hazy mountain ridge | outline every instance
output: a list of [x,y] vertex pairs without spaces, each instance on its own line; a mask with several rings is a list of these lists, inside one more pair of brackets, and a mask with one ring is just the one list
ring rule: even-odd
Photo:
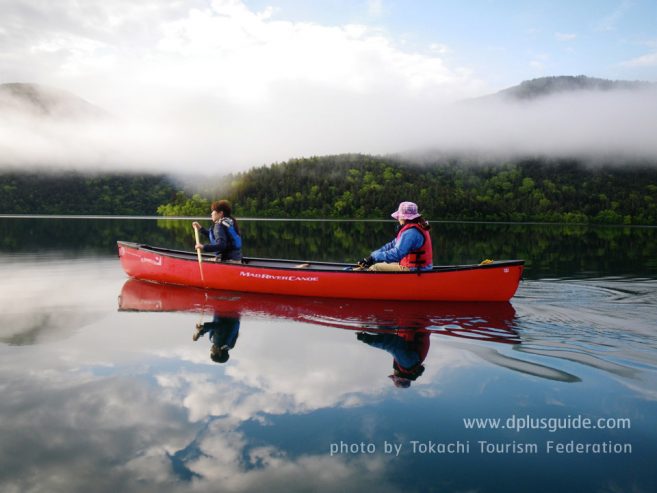
[[25,113],[31,116],[60,119],[104,119],[110,116],[109,112],[97,106],[92,104],[70,92],[44,85],[27,83],[9,83],[0,85],[0,112],[4,113],[9,112]]
[[581,75],[577,76],[557,76],[545,77],[524,81],[518,85],[502,90],[495,94],[483,97],[483,99],[495,98],[505,100],[514,100],[527,101],[558,94],[575,93],[583,91],[599,92],[630,91],[657,89],[657,83],[640,81],[611,80]]
[[[68,91],[40,84],[26,83],[0,83],[0,112],[11,110],[26,111],[35,116],[63,118],[104,118],[110,115],[108,111],[93,104]],[[575,93],[583,91],[606,92],[648,90],[657,90],[657,83],[641,81],[611,80],[580,75],[578,76],[548,76],[524,81],[519,84],[492,94],[473,99],[468,101],[496,100],[513,101],[527,101],[558,94]]]
[[[397,106],[393,111],[362,106],[371,124],[356,128],[322,126],[336,118],[346,125],[348,115],[314,115],[312,125],[300,120],[276,133],[269,128],[272,119],[284,118],[288,109],[281,109],[264,119],[261,113],[268,105],[256,105],[239,113],[235,119],[228,120],[220,107],[226,101],[221,94],[208,94],[178,101],[172,105],[158,99],[156,106],[130,107],[130,102],[108,104],[117,117],[103,118],[107,112],[68,92],[34,84],[0,84],[0,125],[4,130],[0,135],[0,168],[53,170],[74,169],[83,171],[150,170],[174,174],[220,170],[225,173],[246,170],[258,164],[305,156],[338,154],[351,150],[373,155],[422,155],[429,154],[429,162],[437,156],[455,156],[461,161],[501,162],[528,157],[586,160],[596,162],[642,162],[657,163],[656,119],[657,109],[657,84],[645,82],[613,81],[582,76],[543,77],[524,82],[494,95],[453,104],[428,102],[423,109],[412,105]],[[310,100],[292,98],[290,105],[302,105]],[[257,146],[250,139],[257,137]]]

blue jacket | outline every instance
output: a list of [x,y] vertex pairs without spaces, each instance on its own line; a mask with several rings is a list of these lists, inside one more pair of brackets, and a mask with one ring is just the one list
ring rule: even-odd
[[403,368],[410,368],[422,362],[422,359],[417,349],[412,346],[408,341],[398,335],[390,334],[377,334],[370,337],[365,343],[369,345],[386,351],[392,355],[395,361]]
[[213,344],[219,347],[227,346],[229,349],[234,347],[239,334],[240,324],[240,319],[233,317],[223,316],[215,314],[213,321],[204,323],[199,334],[201,336],[209,332],[209,337]]
[[241,238],[236,232],[231,218],[222,218],[221,220],[213,224],[210,231],[204,228],[199,229],[201,233],[210,239],[210,244],[203,246],[203,252],[214,252],[223,260],[242,260],[241,243]]
[[[410,228],[403,232],[400,238],[392,241],[377,250],[373,251],[371,255],[375,262],[397,263],[412,251],[416,250],[421,248],[424,242],[424,238],[422,234],[414,228]],[[431,270],[433,267],[432,263],[424,266],[421,270]]]

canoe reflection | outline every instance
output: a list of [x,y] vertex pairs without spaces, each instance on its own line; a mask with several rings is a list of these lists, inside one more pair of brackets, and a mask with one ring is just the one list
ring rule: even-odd
[[517,333],[513,328],[515,311],[509,302],[484,303],[461,303],[410,301],[399,302],[368,300],[331,299],[243,293],[158,284],[129,278],[124,285],[119,300],[119,310],[124,311],[145,311],[213,313],[238,318],[244,315],[293,320],[310,324],[377,333],[396,333],[402,329],[417,330],[450,336],[514,344],[521,343]]
[[[387,351],[393,358],[393,373],[390,377],[397,387],[407,387],[424,372],[423,362],[428,353],[431,334],[509,345],[512,350],[519,348],[522,341],[515,327],[515,310],[509,302],[485,303],[461,303],[406,301],[402,302],[295,297],[211,290],[183,286],[165,285],[132,279],[124,283],[119,299],[119,311],[174,312],[190,312],[214,315],[215,332],[210,335],[211,326],[202,325],[194,334],[196,338],[207,332],[212,343],[228,351],[235,343],[239,329],[239,319],[244,316],[284,319],[316,325],[356,331],[358,339],[372,347]],[[461,344],[453,341],[454,347],[461,347],[489,363],[515,371],[543,378],[567,382],[579,381],[578,377],[548,366],[512,357],[484,344]]]

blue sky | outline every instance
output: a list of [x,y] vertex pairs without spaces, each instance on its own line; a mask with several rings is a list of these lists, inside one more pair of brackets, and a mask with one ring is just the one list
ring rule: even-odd
[[256,10],[274,6],[272,18],[331,25],[360,24],[382,28],[402,49],[430,53],[432,44],[443,49],[441,55],[452,64],[471,69],[476,77],[483,79],[496,89],[507,87],[531,78],[552,75],[586,75],[614,79],[657,80],[657,2],[649,0],[596,0],[506,1],[484,0],[454,1],[419,1],[385,0],[365,2],[334,0],[324,2],[247,0],[246,4]]

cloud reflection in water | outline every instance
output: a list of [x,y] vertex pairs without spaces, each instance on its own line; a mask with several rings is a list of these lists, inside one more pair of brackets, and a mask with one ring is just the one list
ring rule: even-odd
[[[173,289],[145,284],[161,290],[151,297],[143,290],[138,297],[147,312],[105,310],[106,293],[84,293],[84,307],[94,306],[100,315],[57,337],[33,340],[30,346],[0,346],[0,387],[2,391],[0,433],[2,439],[0,484],[8,491],[72,491],[94,487],[94,491],[126,490],[155,491],[238,491],[303,489],[317,491],[353,490],[399,491],[394,475],[402,463],[381,455],[329,456],[329,442],[359,430],[358,438],[380,438],[391,420],[384,413],[394,413],[406,401],[439,399],[448,381],[460,381],[456,371],[484,376],[471,393],[479,393],[516,362],[531,370],[530,375],[550,378],[536,362],[510,356],[512,347],[522,347],[522,337],[514,329],[514,311],[502,306],[502,317],[480,312],[471,317],[450,310],[418,316],[375,306],[352,306],[347,303],[251,298],[192,290],[191,305],[187,295],[168,297]],[[392,355],[356,341],[356,331],[394,333],[396,325],[432,330],[432,346],[425,361],[426,371],[408,391],[394,388],[386,377],[391,371]],[[208,340],[191,341],[198,318],[208,320],[218,306],[230,304],[241,306],[242,330],[228,362],[221,366],[210,361]],[[43,303],[56,319],[71,305],[51,286],[55,295]],[[322,422],[312,430],[317,436],[304,436],[303,421]],[[273,432],[290,436],[286,440],[307,441],[290,448],[285,440],[271,438]],[[120,283],[110,275],[114,304]],[[86,290],[90,284],[72,282],[73,292]],[[295,416],[295,424],[281,424],[288,416]],[[316,417],[331,409],[331,418]],[[123,304],[128,293],[124,285],[121,298]],[[182,302],[181,306],[167,307],[168,302]],[[554,368],[558,379],[566,372]]]

